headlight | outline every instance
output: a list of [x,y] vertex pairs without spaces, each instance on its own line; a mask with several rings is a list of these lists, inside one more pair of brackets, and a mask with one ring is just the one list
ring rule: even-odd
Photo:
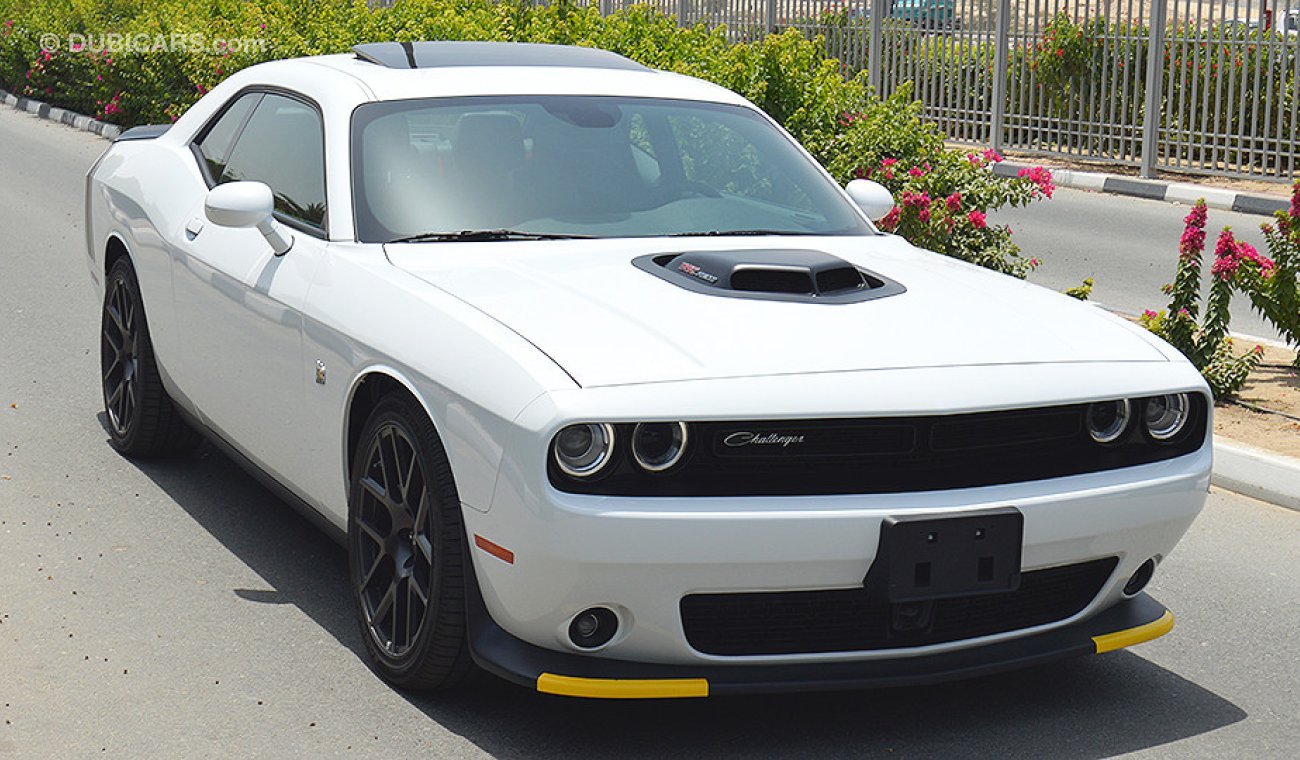
[[1169,440],[1182,431],[1189,417],[1190,403],[1187,394],[1181,393],[1154,397],[1146,400],[1144,416],[1145,425],[1148,433],[1153,439],[1161,441]]
[[611,461],[614,444],[614,429],[609,423],[572,425],[564,428],[556,436],[553,443],[553,456],[558,467],[566,474],[573,477],[583,478],[595,475]]
[[653,472],[661,472],[674,466],[682,457],[686,449],[688,432],[685,424],[681,422],[660,422],[658,423],[640,423],[635,426],[632,437],[632,447],[635,460],[643,469]]
[[1127,398],[1110,401],[1097,402],[1089,405],[1086,412],[1086,423],[1089,433],[1093,440],[1099,443],[1110,443],[1121,437],[1128,427],[1132,410],[1131,403]]

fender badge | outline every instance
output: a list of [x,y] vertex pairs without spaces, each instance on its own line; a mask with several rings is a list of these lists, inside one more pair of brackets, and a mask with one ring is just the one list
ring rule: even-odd
[[322,385],[326,385],[326,375],[327,371],[326,366],[322,361],[318,360],[316,363],[315,378],[315,383]]

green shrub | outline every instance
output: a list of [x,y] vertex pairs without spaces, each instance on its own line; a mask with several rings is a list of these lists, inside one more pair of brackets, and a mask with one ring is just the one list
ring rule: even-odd
[[1225,275],[1225,262],[1240,258],[1250,246],[1237,242],[1229,228],[1223,228],[1216,245],[1216,262],[1212,269],[1211,288],[1205,304],[1205,314],[1200,313],[1201,262],[1204,248],[1207,211],[1204,200],[1199,200],[1185,219],[1186,226],[1180,241],[1178,262],[1174,282],[1162,288],[1170,298],[1167,310],[1143,312],[1141,323],[1182,352],[1203,375],[1216,399],[1227,398],[1241,389],[1249,374],[1261,362],[1262,346],[1240,356],[1235,355],[1232,338],[1228,337],[1230,299],[1232,290],[1231,277]]
[[[1293,185],[1290,209],[1276,212],[1274,223],[1261,225],[1268,249],[1269,257],[1258,256],[1252,248],[1231,259],[1225,259],[1221,268],[1225,277],[1233,282],[1234,286],[1248,297],[1254,309],[1278,330],[1292,347],[1300,346],[1300,228],[1300,181]],[[1295,364],[1300,367],[1300,351]]]

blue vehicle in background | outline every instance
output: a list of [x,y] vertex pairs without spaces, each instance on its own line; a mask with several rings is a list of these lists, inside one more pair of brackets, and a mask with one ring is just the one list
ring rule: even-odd
[[889,15],[895,19],[910,22],[918,26],[932,28],[947,29],[955,27],[956,22],[954,0],[892,0]]

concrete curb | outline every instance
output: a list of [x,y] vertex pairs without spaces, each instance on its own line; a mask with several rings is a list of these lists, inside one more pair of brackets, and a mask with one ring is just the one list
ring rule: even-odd
[[43,119],[58,122],[82,131],[86,131],[109,140],[116,139],[123,130],[118,126],[42,102],[15,95],[0,89],[0,102]]
[[[1234,442],[1219,441],[1214,444],[1214,463],[1212,483],[1223,488],[1280,506],[1300,511],[1300,459],[1280,456]],[[1273,210],[1289,208],[1288,199],[1246,195],[1216,188],[1145,181],[1094,173],[1059,169],[1053,171],[1054,182],[1060,186],[1133,195],[1154,199],[1190,203],[1203,196],[1209,206],[1260,214],[1271,214]],[[16,96],[0,89],[0,102],[31,114],[112,140],[122,133],[120,127],[38,101]],[[993,167],[996,174],[1014,177],[1024,165],[1003,161]]]
[[1221,439],[1214,444],[1214,460],[1212,483],[1225,489],[1300,512],[1300,460],[1275,454],[1233,441]]
[[[1133,196],[1153,200],[1175,202],[1190,205],[1200,198],[1204,198],[1208,207],[1245,213],[1270,216],[1276,211],[1289,209],[1289,197],[1245,193],[1218,187],[1185,183],[1174,183],[1107,174],[1066,169],[1052,168],[1053,182],[1058,186]],[[1015,177],[1021,169],[1028,168],[1028,164],[1010,161],[1004,161],[993,165],[993,172],[1000,176]]]

